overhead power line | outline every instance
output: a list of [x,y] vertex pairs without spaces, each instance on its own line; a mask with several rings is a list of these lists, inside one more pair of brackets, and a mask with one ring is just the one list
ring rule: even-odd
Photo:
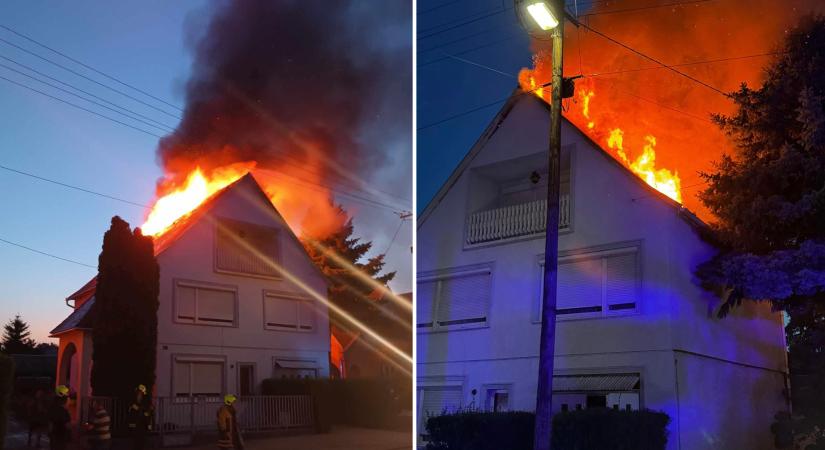
[[508,8],[505,8],[495,11],[477,16],[471,19],[459,22],[451,26],[448,26],[437,31],[431,31],[437,28],[440,28],[447,24],[435,26],[424,30],[419,30],[417,40],[426,39],[470,24],[478,22],[478,21],[504,13],[513,9],[513,6]]
[[2,76],[0,76],[1,79],[18,86],[40,94],[52,99],[82,110],[106,119],[141,132],[157,138],[162,138],[162,136],[143,129],[110,117],[95,111],[76,104],[54,96],[42,91]]
[[46,62],[69,72],[73,74],[128,98],[176,119],[182,118],[178,115],[170,113],[149,103],[139,99],[129,94],[105,84],[63,65],[29,50],[5,39],[0,38],[0,41],[19,50],[31,55]]
[[171,129],[171,126],[165,123],[153,119],[153,118],[146,116],[107,100],[83,89],[37,70],[27,65],[20,63],[20,62],[2,55],[0,55],[0,59],[2,59],[12,63],[29,71],[45,78],[56,82],[96,99],[113,106],[127,111],[139,117],[141,117],[157,124]]
[[102,197],[140,207],[148,208],[149,206],[141,203],[132,201],[95,191],[59,181],[37,175],[2,165],[0,165],[0,169],[26,176],[50,183],[71,189]]
[[103,72],[72,57],[63,52],[42,43],[30,37],[4,25],[0,24],[0,27],[12,33],[37,45],[55,53],[83,67],[96,73],[144,95],[178,110],[178,111],[182,111],[181,107],[166,101],[121,80],[115,77]]
[[82,266],[94,269],[97,269],[97,266],[95,266],[71,259],[58,256],[54,254],[35,249],[31,247],[1,238],[0,237],[0,242],[1,242],[17,247],[45,256],[60,260]]
[[715,0],[689,0],[691,1],[678,2],[638,7],[615,10],[600,11],[591,13],[580,14],[579,17],[583,17],[603,15],[632,12],[654,9],[665,7],[672,7],[690,5],[699,4]]
[[[55,89],[113,112],[162,131],[171,132],[173,128],[160,126],[139,118],[131,114],[113,108],[70,91],[62,88],[51,83],[42,80],[18,70],[4,64],[0,63],[0,67],[4,68],[11,71],[24,76]],[[120,108],[128,112],[129,110],[124,108]]]
[[626,49],[631,52],[651,61],[681,76],[716,92],[726,97],[729,97],[726,93],[717,88],[691,76],[648,55],[601,32],[583,23],[580,23],[581,26],[602,37]]

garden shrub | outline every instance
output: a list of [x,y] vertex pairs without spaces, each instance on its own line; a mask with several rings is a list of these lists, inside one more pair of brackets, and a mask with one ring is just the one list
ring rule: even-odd
[[[623,411],[599,408],[555,414],[553,420],[552,449],[557,450],[664,450],[667,442],[667,429],[670,419],[665,413],[646,410],[636,411]],[[533,446],[533,430],[535,418],[533,412],[460,412],[427,418],[426,426],[429,439],[426,450],[531,450]]]

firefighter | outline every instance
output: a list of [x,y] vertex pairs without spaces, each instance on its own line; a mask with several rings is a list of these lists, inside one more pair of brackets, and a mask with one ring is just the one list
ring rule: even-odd
[[145,385],[141,384],[135,390],[135,399],[129,407],[128,416],[128,426],[132,441],[134,450],[143,450],[145,447],[147,433],[152,430],[153,410],[150,399],[147,394],[147,389]]
[[64,385],[59,385],[56,389],[54,402],[49,410],[49,438],[51,450],[65,450],[71,437],[71,433],[69,429],[69,425],[71,418],[66,406],[70,389]]
[[233,405],[237,399],[234,395],[229,394],[224,397],[224,405],[217,411],[217,418],[219,435],[217,445],[219,449],[224,449],[243,450],[244,446],[237,420],[236,411]]

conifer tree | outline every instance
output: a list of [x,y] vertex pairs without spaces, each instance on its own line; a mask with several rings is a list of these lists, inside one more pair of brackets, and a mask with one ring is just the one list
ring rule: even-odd
[[3,326],[2,349],[7,354],[29,354],[35,352],[35,342],[30,337],[29,325],[21,319],[21,315],[16,315],[14,319],[10,319],[7,324]]

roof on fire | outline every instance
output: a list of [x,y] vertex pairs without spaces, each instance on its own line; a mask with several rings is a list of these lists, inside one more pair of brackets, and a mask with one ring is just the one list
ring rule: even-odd
[[[550,112],[550,105],[537,97],[526,92],[517,87],[493,119],[468,152],[417,218],[417,226],[421,226],[444,198],[452,187],[496,132],[519,101],[526,98],[530,101],[538,102]],[[608,162],[617,166],[628,176],[636,182],[644,189],[650,192],[652,198],[664,202],[677,210],[677,214],[690,225],[694,227],[701,233],[707,233],[710,229],[707,224],[700,219],[696,215],[681,204],[655,189],[633,173],[625,166],[618,161],[593,140],[565,118],[561,119],[566,122],[587,142],[608,160]]]
[[[250,184],[255,191],[272,209],[282,223],[286,224],[284,218],[271,202],[253,175],[249,172],[224,188],[214,193],[193,211],[177,220],[160,236],[155,238],[154,244],[155,256],[159,255],[168,248],[181,237],[211,209],[224,194],[233,188],[244,183]],[[67,300],[73,300],[92,293],[92,297],[73,312],[51,332],[52,336],[74,329],[91,329],[91,313],[94,302],[93,294],[97,284],[97,275],[67,298]],[[321,278],[325,279],[322,273],[309,259],[307,254],[307,260]],[[298,239],[287,225],[288,235],[297,243],[301,245]]]

